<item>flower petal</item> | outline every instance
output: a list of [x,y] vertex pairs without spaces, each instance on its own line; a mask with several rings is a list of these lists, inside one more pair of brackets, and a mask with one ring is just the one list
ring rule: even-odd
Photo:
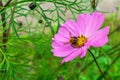
[[74,48],[69,44],[67,45],[65,45],[61,47],[55,47],[52,51],[54,54],[54,56],[62,57],[66,57],[67,56],[73,52],[75,48]]
[[[76,24],[77,23],[72,20],[68,20],[63,24],[60,26],[64,28],[72,35],[70,36],[80,36],[78,35],[78,31],[77,28],[78,30],[78,25]],[[64,33],[63,30],[62,32]]]
[[94,19],[94,24],[93,29],[98,30],[102,25],[104,21],[104,14],[99,12],[94,12],[92,15],[92,16]]
[[63,47],[64,45],[64,43],[57,41],[53,41],[52,46],[53,48],[58,47]]
[[109,27],[110,26],[106,27],[98,31],[92,35],[89,39],[91,41],[91,45],[95,47],[100,47],[107,43],[108,41],[107,36],[109,32]]
[[99,12],[93,12],[90,18],[89,17],[89,21],[87,23],[86,30],[86,34],[85,34],[88,38],[90,36],[95,32],[102,26],[104,19],[104,14],[103,14]]
[[80,57],[82,58],[86,55],[87,49],[85,46],[81,48],[81,52]]
[[67,42],[69,41],[70,37],[66,35],[62,34],[58,33],[60,34],[56,34],[52,40],[54,41]]
[[92,46],[96,47],[100,47],[105,45],[108,41],[108,37],[106,36],[102,36],[104,37],[100,37],[102,38],[100,39],[96,42],[92,43]]
[[86,31],[87,23],[89,23],[90,15],[91,14],[80,14],[77,20],[77,23],[79,27],[78,31],[81,32],[79,35],[82,35],[80,34],[85,35]]
[[62,26],[61,26],[58,31],[58,34],[62,34],[68,36],[70,36],[70,34],[66,28]]
[[76,50],[62,60],[62,63],[70,61],[77,57],[77,56],[81,54],[81,48],[77,49],[74,49]]

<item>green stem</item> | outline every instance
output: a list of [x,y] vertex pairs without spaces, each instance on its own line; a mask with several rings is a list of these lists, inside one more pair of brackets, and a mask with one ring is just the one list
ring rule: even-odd
[[[9,33],[10,29],[6,29],[6,13],[5,8],[9,5],[12,0],[9,0],[4,6],[2,0],[0,0],[0,7],[4,7],[1,9],[0,10],[1,19],[2,23],[3,30],[3,34],[2,38],[3,36],[2,43],[3,41],[3,46],[2,46],[4,50],[5,52],[7,48],[6,44],[8,40]],[[5,64],[6,66],[6,59],[5,62],[4,59],[5,57],[3,53],[2,56],[2,62],[3,60],[4,62],[3,61],[4,64],[2,68],[4,70],[0,72],[2,72],[5,77],[6,74],[6,70],[4,66]]]
[[99,70],[101,74],[104,78],[106,80],[107,80],[105,76],[100,67],[98,64],[98,63],[95,57],[92,52],[88,49],[88,50],[92,56]]
[[[108,72],[108,71],[113,64],[115,64],[115,63],[120,57],[120,53],[112,62],[108,67],[107,65],[106,71],[105,69],[104,74],[107,74]],[[97,80],[101,80],[102,79],[102,75],[100,75]]]
[[[118,51],[119,50],[120,50],[119,46],[120,44],[119,42],[118,44],[114,46],[105,52],[109,53],[107,54],[110,55],[114,52],[114,53]],[[89,66],[90,65],[95,61],[93,60],[90,62],[85,66],[83,66],[85,67],[81,70],[82,72],[86,70]],[[105,55],[101,54],[100,56],[96,57],[96,59],[100,58],[100,57]]]
[[13,0],[9,0],[5,5],[4,7],[8,6],[11,2]]

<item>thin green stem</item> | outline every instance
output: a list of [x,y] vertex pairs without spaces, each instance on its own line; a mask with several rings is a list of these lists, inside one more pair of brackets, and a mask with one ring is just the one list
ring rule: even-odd
[[[115,63],[120,57],[120,53],[112,62],[108,67],[107,65],[106,71],[105,69],[104,74],[107,74],[108,72],[108,71],[113,64],[115,64]],[[102,79],[102,75],[100,75],[97,80],[101,80]]]
[[[118,44],[114,46],[108,50],[106,51],[108,55],[112,55],[113,51],[115,53],[119,50],[120,50],[119,46],[120,44],[119,42]],[[86,70],[89,66],[90,65],[95,61],[93,60],[90,62],[81,70],[82,72]],[[96,57],[96,59],[100,58],[100,57],[105,55],[101,54],[100,56]]]
[[5,5],[5,7],[9,5],[10,4],[12,0],[9,0]]
[[[0,10],[1,14],[0,12],[2,24],[3,30],[4,30],[2,36],[3,34],[2,38],[3,37],[2,41],[4,45],[3,46],[3,47],[6,52],[7,45],[6,47],[7,40],[8,42],[9,33],[10,29],[6,29],[6,12],[5,8],[9,5],[12,0],[9,0],[4,6],[2,0],[0,2],[0,7],[4,7],[4,8]],[[4,60],[5,56],[6,55],[2,54],[2,60],[4,61],[4,65],[6,65],[7,64],[5,59],[5,62]],[[2,72],[4,75],[5,77],[6,73],[6,69],[4,70],[4,68],[3,66],[2,68],[4,71],[2,71]],[[1,51],[1,53],[2,53],[2,52]]]
[[107,80],[105,76],[100,67],[98,64],[98,63],[95,57],[92,52],[88,49],[88,50],[92,56],[99,70],[101,74],[104,78],[106,80]]

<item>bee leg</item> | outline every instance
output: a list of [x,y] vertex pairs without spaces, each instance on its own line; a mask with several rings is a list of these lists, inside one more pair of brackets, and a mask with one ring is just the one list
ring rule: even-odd
[[71,44],[72,47],[75,48],[75,45]]
[[72,37],[71,31],[70,33],[69,31],[69,36]]
[[63,44],[67,45],[65,44],[70,44],[70,42],[66,42]]

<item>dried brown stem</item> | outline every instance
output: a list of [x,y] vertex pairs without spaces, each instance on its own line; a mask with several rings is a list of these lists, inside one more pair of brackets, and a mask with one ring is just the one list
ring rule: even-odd
[[0,12],[1,12],[1,17],[2,21],[3,25],[2,23],[3,27],[3,31],[4,29],[3,36],[3,40],[2,41],[4,45],[3,46],[3,47],[6,51],[6,46],[7,48],[6,43],[7,43],[10,30],[10,28],[6,29],[6,14],[5,7],[6,7],[9,5],[12,0],[10,0],[4,5],[3,6],[2,0],[0,2],[0,6],[4,7]]
[[[3,31],[4,29],[3,36],[3,41],[2,39],[3,44],[6,44],[7,40],[7,33],[6,35],[7,31],[8,30],[5,30],[6,25],[6,21],[5,20],[6,16],[5,13],[6,15],[5,8],[4,8],[0,11],[1,13],[1,18],[3,25],[2,23],[3,27]],[[2,1],[0,1],[0,6],[3,7],[4,7]],[[2,46],[6,49],[6,45]]]

